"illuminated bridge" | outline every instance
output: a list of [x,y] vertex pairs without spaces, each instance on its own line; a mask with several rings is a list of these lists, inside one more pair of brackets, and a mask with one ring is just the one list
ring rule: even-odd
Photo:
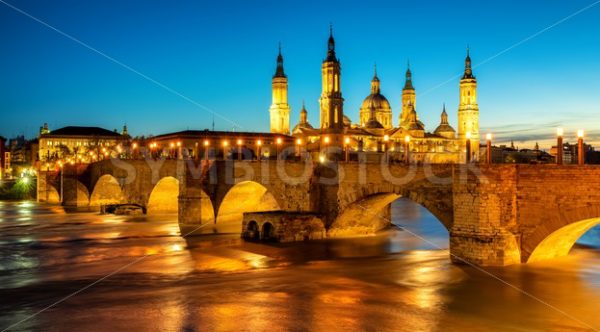
[[38,181],[38,197],[39,201],[58,202],[62,182],[64,205],[95,208],[105,204],[130,203],[145,207],[148,214],[177,213],[182,233],[199,228],[214,230],[227,229],[237,232],[267,232],[274,238],[318,239],[317,233],[332,237],[371,234],[390,225],[390,203],[403,196],[427,208],[449,230],[451,259],[456,262],[468,261],[475,264],[498,266],[536,261],[567,255],[576,240],[589,229],[600,222],[600,167],[588,166],[526,165],[446,165],[430,164],[418,165],[367,163],[326,163],[269,161],[115,160],[66,167],[62,178],[52,173],[41,172]]

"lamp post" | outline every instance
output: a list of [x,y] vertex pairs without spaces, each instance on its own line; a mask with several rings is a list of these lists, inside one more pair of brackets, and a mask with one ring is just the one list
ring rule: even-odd
[[179,141],[176,143],[177,147],[177,159],[181,159],[183,158],[182,149],[182,145],[180,141]]
[[327,155],[327,151],[328,145],[330,141],[330,140],[329,136],[324,136],[322,140],[324,145],[324,149],[320,152],[326,156]]
[[384,135],[383,139],[384,143],[384,159],[386,163],[389,161],[388,149],[389,135]]
[[133,142],[132,145],[132,154],[131,158],[133,159],[137,159],[137,152],[138,144],[137,142]]
[[472,133],[468,132],[466,134],[466,161],[468,164],[471,160],[471,134]]
[[492,162],[491,154],[492,142],[492,135],[493,134],[489,133],[487,134],[486,134],[487,152],[487,156],[486,161],[487,159],[487,164],[491,164]]
[[410,150],[410,136],[408,135],[406,135],[404,139],[405,145],[405,149],[404,147],[405,153],[405,161],[408,165],[410,162],[410,154],[409,156]]
[[258,139],[256,142],[257,150],[256,154],[257,156],[257,160],[261,160],[261,150],[262,140]]
[[585,163],[584,158],[584,144],[583,140],[584,136],[584,130],[580,129],[577,131],[578,143],[578,165],[582,166]]
[[563,163],[563,136],[564,132],[562,128],[557,128],[557,146],[556,161],[558,165],[562,165]]
[[203,143],[204,147],[204,159],[207,160],[208,160],[209,156],[209,147],[210,143],[209,140],[205,139]]
[[282,143],[282,138],[280,137],[279,136],[276,140],[276,159],[278,160],[280,159],[279,154],[280,146]]
[[223,160],[226,160],[227,158],[227,151],[229,144],[230,143],[226,140],[224,140],[222,144],[223,146]]
[[63,165],[61,161],[59,161],[58,164],[59,164],[60,172],[60,199],[61,205],[63,202],[64,192],[63,188],[64,180],[63,172],[64,170]]
[[345,161],[348,162],[349,162],[349,151],[350,137],[345,137],[344,141],[345,153]]
[[238,139],[237,141],[238,151],[238,160],[242,160],[242,149],[243,141],[242,139]]
[[297,155],[302,161],[301,151],[302,139],[298,138],[296,139]]

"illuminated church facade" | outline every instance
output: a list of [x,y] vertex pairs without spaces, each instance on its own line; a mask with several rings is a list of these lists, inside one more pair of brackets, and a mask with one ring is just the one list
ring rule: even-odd
[[[359,110],[358,123],[354,124],[344,113],[344,100],[342,96],[340,62],[336,55],[334,35],[330,30],[330,36],[328,42],[327,55],[322,64],[322,92],[319,100],[320,108],[319,126],[315,127],[308,122],[308,112],[303,104],[299,121],[292,129],[291,135],[310,152],[321,151],[327,146],[336,146],[354,152],[361,151],[367,153],[388,152],[392,155],[405,155],[407,147],[411,162],[452,163],[465,162],[467,158],[467,151],[470,151],[470,160],[477,160],[479,155],[479,110],[477,102],[477,81],[472,71],[470,55],[467,50],[464,73],[459,85],[458,130],[449,124],[447,111],[444,104],[440,117],[440,122],[432,133],[425,130],[425,126],[419,119],[416,106],[416,93],[413,85],[410,67],[406,71],[405,82],[401,98],[401,110],[395,126],[391,104],[381,92],[381,83],[375,67],[370,94],[365,98]],[[290,108],[287,98],[288,94],[288,77],[284,74],[283,57],[280,50],[277,59],[277,68],[272,80],[272,104],[269,110],[271,133],[290,135]]]

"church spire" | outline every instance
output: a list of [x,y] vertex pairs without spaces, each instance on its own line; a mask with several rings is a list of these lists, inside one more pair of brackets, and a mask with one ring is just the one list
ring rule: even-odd
[[448,125],[448,116],[446,111],[445,102],[443,105],[443,110],[441,114],[441,120],[440,124],[443,125]]
[[300,123],[302,124],[306,124],[308,122],[307,119],[307,111],[305,107],[305,103],[303,99],[302,104],[302,108],[300,112]]
[[465,60],[465,69],[463,77],[463,79],[474,78],[472,71],[472,65],[470,55],[470,48],[471,47],[467,46],[467,54]]
[[331,22],[330,24],[330,35],[328,41],[328,49],[326,61],[331,61],[336,62],[338,61],[336,57],[335,50],[335,41],[333,35],[333,30]]
[[380,81],[377,75],[377,68],[375,63],[374,68],[374,74],[373,78],[371,82],[371,94],[380,94]]
[[414,90],[414,88],[412,82],[412,73],[410,69],[410,64],[407,60],[407,68],[405,76],[405,83],[404,90]]
[[276,73],[275,71],[274,77],[286,77],[285,73],[284,72],[283,61],[283,57],[281,51],[281,43],[279,43],[279,52],[277,58],[277,62]]

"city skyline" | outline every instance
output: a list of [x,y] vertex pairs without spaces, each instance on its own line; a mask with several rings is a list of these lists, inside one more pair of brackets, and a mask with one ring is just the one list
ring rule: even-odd
[[[0,135],[11,137],[22,133],[31,138],[45,121],[54,129],[69,125],[95,125],[113,129],[127,123],[133,135],[162,134],[170,131],[211,128],[214,115],[216,129],[231,130],[237,121],[239,131],[269,131],[270,77],[274,71],[278,42],[282,43],[286,69],[290,84],[291,125],[297,124],[302,101],[307,105],[309,122],[318,123],[319,65],[325,50],[329,23],[333,22],[342,70],[342,88],[345,100],[344,112],[356,124],[361,101],[368,95],[375,62],[383,94],[390,100],[395,125],[400,113],[400,99],[407,62],[409,58],[417,95],[417,112],[430,131],[438,124],[443,102],[449,111],[450,123],[455,125],[458,102],[458,83],[466,47],[470,45],[475,74],[479,80],[479,98],[482,134],[493,132],[498,143],[513,141],[522,148],[531,148],[536,141],[547,150],[557,127],[565,127],[566,140],[572,140],[577,129],[584,128],[589,143],[598,144],[600,128],[587,120],[597,112],[600,101],[593,91],[598,81],[599,64],[594,62],[594,20],[599,13],[593,2],[581,1],[573,4],[557,2],[545,3],[543,15],[524,21],[518,18],[535,13],[535,5],[523,4],[518,13],[508,9],[513,3],[482,5],[505,20],[518,23],[510,29],[500,29],[475,2],[458,5],[437,4],[449,9],[428,14],[427,8],[418,4],[402,3],[406,10],[414,13],[394,22],[385,19],[396,4],[381,3],[372,7],[362,4],[347,8],[338,4],[298,6],[263,3],[259,6],[237,4],[238,10],[223,15],[224,6],[181,4],[174,7],[156,3],[144,10],[144,16],[128,17],[141,4],[81,4],[76,9],[66,1],[54,6],[27,2],[15,4],[22,13],[0,2],[0,16],[7,27],[0,35],[2,42],[13,47],[0,56],[3,63],[9,64],[0,80],[1,104],[5,119],[0,126]],[[23,14],[27,13],[117,61],[120,65]],[[300,27],[292,24],[300,19],[292,13],[312,11],[317,16]],[[362,25],[352,24],[352,15],[362,11]],[[464,15],[459,20],[452,14],[478,12],[477,17]],[[221,15],[236,23],[234,28],[220,21]],[[167,23],[159,27],[151,25],[155,21]]]

